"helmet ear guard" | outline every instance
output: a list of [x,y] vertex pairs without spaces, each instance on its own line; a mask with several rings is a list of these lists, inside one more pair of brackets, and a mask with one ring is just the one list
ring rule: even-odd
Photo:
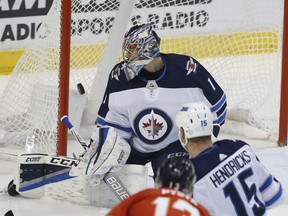
[[133,79],[134,77],[138,75],[142,68],[153,60],[160,52],[160,43],[161,39],[160,38],[153,29],[151,24],[144,24],[142,25],[138,25],[134,26],[126,33],[124,37],[124,41],[122,47],[123,60],[125,61],[124,66],[124,70],[127,80]]
[[[181,110],[177,112],[175,121],[177,126],[179,130],[179,139],[183,147],[187,150],[187,140],[191,138],[193,138],[207,136],[211,135],[213,131],[213,117],[210,109],[207,105],[202,102],[197,102],[195,103],[186,103],[182,105]],[[181,135],[180,128],[183,128],[185,137],[184,143],[182,137],[181,139]]]

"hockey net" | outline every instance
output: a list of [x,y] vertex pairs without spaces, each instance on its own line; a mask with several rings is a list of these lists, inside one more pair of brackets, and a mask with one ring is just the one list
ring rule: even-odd
[[[161,46],[161,51],[165,53],[177,53],[191,55],[200,61],[212,74],[226,92],[228,101],[228,118],[244,121],[263,132],[266,138],[276,141],[278,137],[280,113],[279,115],[283,24],[283,0],[270,1],[266,0],[242,1],[220,0],[222,1],[202,0],[197,1],[159,0],[153,1],[147,0],[125,1],[109,0],[95,1],[73,0],[72,5],[70,69],[70,95],[77,94],[77,84],[81,83],[85,89],[84,111],[77,114],[81,121],[81,126],[87,124],[93,124],[99,103],[102,98],[108,74],[115,63],[121,60],[120,49],[124,33],[132,24],[149,22],[154,24],[156,30],[162,39]],[[53,0],[53,4],[38,31],[33,47],[27,49],[17,64],[0,99],[0,149],[5,150],[39,152],[51,154],[57,154],[58,118],[58,106],[62,99],[59,95],[59,86],[63,83],[59,78],[59,70],[61,25],[61,0]],[[69,107],[78,109],[77,105],[70,103]]]

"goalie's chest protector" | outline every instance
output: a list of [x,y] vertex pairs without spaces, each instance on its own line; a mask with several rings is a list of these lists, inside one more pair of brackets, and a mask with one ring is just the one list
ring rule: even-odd
[[[188,102],[201,101],[208,102],[209,108],[224,95],[222,91],[219,87],[219,93],[216,94],[208,80],[213,79],[207,71],[197,62],[188,56],[169,54],[161,56],[165,63],[164,69],[160,77],[155,80],[146,80],[136,76],[133,80],[127,81],[123,69],[123,63],[116,65],[112,70],[103,103],[99,112],[99,117],[105,121],[117,126],[121,129],[132,132],[131,143],[135,148],[142,152],[153,152],[163,148],[178,140],[178,130],[174,122],[176,113],[180,108],[182,104]],[[213,95],[211,98],[203,96],[204,90],[209,95]],[[214,93],[210,94],[212,89]]]

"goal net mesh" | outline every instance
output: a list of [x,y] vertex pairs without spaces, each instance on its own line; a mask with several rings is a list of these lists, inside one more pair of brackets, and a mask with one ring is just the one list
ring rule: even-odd
[[[109,71],[101,70],[106,66],[111,69],[115,63],[121,61],[120,49],[124,32],[134,24],[152,23],[161,38],[161,53],[176,53],[189,55],[199,60],[210,72],[223,88],[227,95],[228,105],[228,117],[243,120],[268,134],[269,138],[276,140],[278,133],[281,73],[281,64],[283,17],[283,0],[270,1],[266,0],[243,1],[221,0],[217,1],[207,0],[188,1],[184,0],[136,0],[131,11],[124,15],[129,16],[129,21],[121,26],[114,26],[124,13],[118,13],[120,6],[126,1],[110,0],[92,1],[72,0],[71,40],[70,67],[70,88],[76,90],[77,83],[83,83],[89,101],[102,99],[102,94]],[[53,4],[38,30],[32,47],[26,50],[18,62],[0,99],[0,148],[53,154],[57,153],[57,127],[59,96],[59,87],[62,83],[59,79],[61,0],[53,0]],[[111,39],[113,32],[117,27],[123,31],[117,38]],[[120,44],[119,47],[108,47],[112,43]],[[96,120],[84,113],[85,119]],[[108,56],[116,53],[116,59]]]

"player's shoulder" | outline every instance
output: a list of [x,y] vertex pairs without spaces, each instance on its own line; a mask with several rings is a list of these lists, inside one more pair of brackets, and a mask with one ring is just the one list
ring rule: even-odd
[[177,72],[180,76],[182,73],[184,77],[185,75],[185,79],[190,77],[194,79],[194,75],[198,74],[198,72],[202,72],[204,69],[204,68],[201,64],[201,63],[191,56],[187,55],[170,53],[168,54],[162,54],[162,57],[168,67],[171,68],[172,71],[177,71]]
[[249,144],[244,141],[235,139],[223,139],[225,140],[218,141],[214,143],[215,148],[216,146],[217,151],[214,151],[221,155],[226,155],[228,159],[230,156],[233,157],[236,155],[241,154],[244,152],[247,152],[245,153],[246,155],[249,151],[249,154],[255,154],[253,149]]
[[197,62],[197,60],[192,57],[188,55],[179,54],[175,53],[161,53],[161,57],[169,64],[169,62],[173,62],[173,64],[177,64],[182,65],[184,64],[186,66],[188,62]]
[[109,75],[109,81],[116,82],[120,82],[127,81],[126,76],[125,78],[124,67],[124,61],[120,61],[122,62],[117,63],[112,69]]
[[237,139],[225,139],[218,141],[213,144],[216,145],[220,147],[220,148],[224,148],[233,149],[237,150],[243,147],[244,146],[250,146],[249,144],[244,141]]
[[162,56],[167,59],[172,59],[172,60],[176,58],[177,59],[184,60],[188,60],[186,59],[193,58],[191,56],[183,54],[173,53],[161,53]]
[[192,159],[192,161],[195,167],[195,171],[197,176],[197,182],[198,182],[203,178],[204,178],[204,182],[206,181],[204,177],[209,175],[209,173],[213,172],[213,170],[220,166],[221,167],[223,166],[234,158],[239,156],[239,155],[243,156],[243,154],[246,158],[246,155],[254,154],[248,143],[245,142],[240,140],[225,139],[221,140],[215,141],[212,147],[204,151],[198,156],[197,157]]
[[124,61],[122,61],[114,66],[111,71],[109,75],[108,82],[108,88],[110,93],[114,92],[118,92],[129,89],[134,88],[135,88],[135,84],[132,82],[128,81],[124,72]]
[[216,141],[214,144],[220,153],[224,153],[228,155],[232,155],[236,152],[241,149],[248,149],[245,147],[250,147],[250,145],[244,141],[236,139],[224,139],[222,140]]

